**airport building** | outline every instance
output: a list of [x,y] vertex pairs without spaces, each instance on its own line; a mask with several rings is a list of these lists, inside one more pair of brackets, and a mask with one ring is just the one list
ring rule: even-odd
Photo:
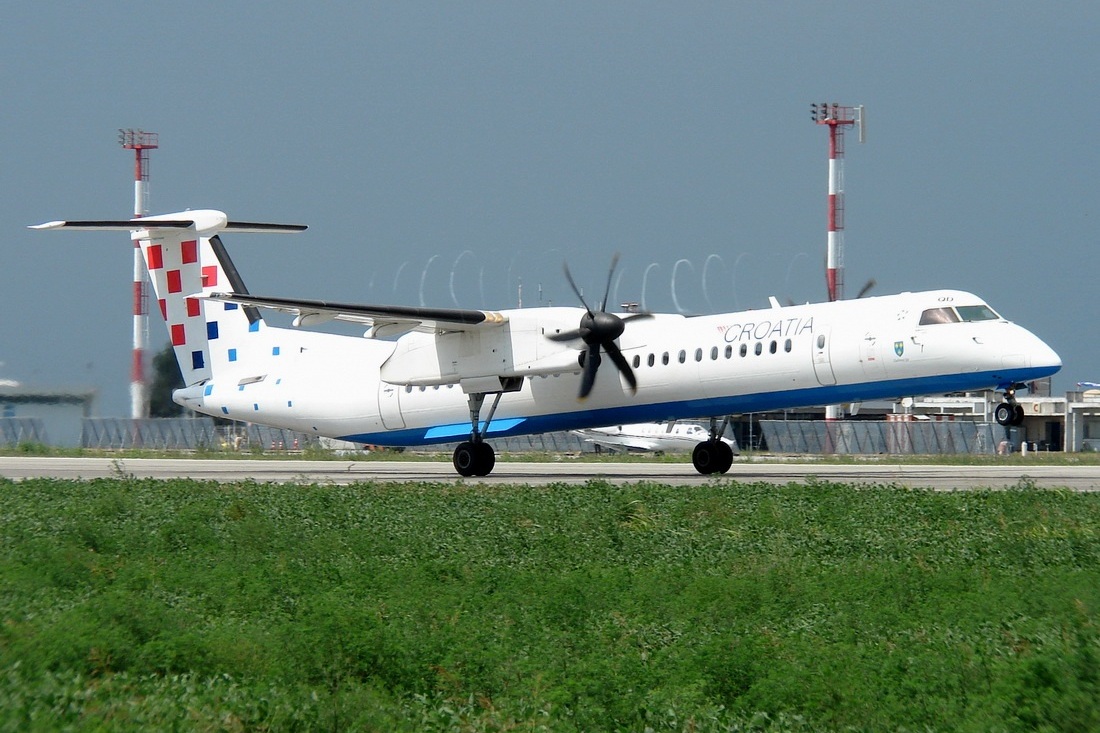
[[81,447],[83,422],[92,415],[95,397],[94,389],[39,389],[23,386],[13,381],[3,380],[0,384],[0,446],[32,443],[64,447]]

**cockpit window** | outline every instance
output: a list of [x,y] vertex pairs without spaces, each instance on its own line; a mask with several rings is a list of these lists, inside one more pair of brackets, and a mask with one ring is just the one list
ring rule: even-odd
[[948,323],[983,321],[990,320],[997,320],[1001,317],[985,304],[935,308],[926,310],[921,315],[919,325],[928,325]]
[[942,307],[925,310],[922,314],[918,325],[927,325],[947,323],[954,323],[960,321],[959,317],[951,307]]
[[963,321],[968,322],[990,320],[999,320],[999,315],[986,305],[980,304],[981,305],[957,306],[956,310]]

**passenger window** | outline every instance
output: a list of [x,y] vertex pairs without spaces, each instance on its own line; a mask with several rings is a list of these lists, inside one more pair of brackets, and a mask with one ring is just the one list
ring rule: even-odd
[[681,350],[678,355],[678,359],[679,363],[683,364],[686,360],[686,351],[682,350]]
[[725,349],[725,358],[729,360],[732,356],[733,350],[732,345],[727,345]]
[[773,341],[770,342],[769,351],[771,354],[775,354],[777,350],[777,342],[773,340]]
[[703,357],[703,352],[701,348],[697,348],[695,354],[695,359],[697,362],[701,362]]
[[823,349],[825,345],[825,334],[819,334],[817,338],[817,349]]
[[739,352],[741,357],[745,357],[747,354],[747,345],[743,343],[740,347],[740,352]]
[[665,351],[662,355],[662,364],[664,365],[668,365],[669,363],[669,353]]
[[711,352],[711,359],[716,361],[719,357],[719,351],[717,346],[713,346]]
[[639,355],[635,355],[632,360],[633,366],[636,370],[640,365],[640,357]]
[[789,353],[792,349],[792,343],[791,339],[787,339],[785,342],[784,347],[785,351]]
[[655,363],[655,356],[652,352],[648,356],[647,363],[649,367],[653,367]]
[[762,346],[762,342],[756,342],[754,351],[757,356],[761,355],[763,350]]

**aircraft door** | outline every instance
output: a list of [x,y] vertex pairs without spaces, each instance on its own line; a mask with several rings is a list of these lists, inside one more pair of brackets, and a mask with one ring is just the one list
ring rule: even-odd
[[379,411],[385,429],[400,429],[406,427],[400,408],[400,394],[403,388],[397,385],[380,382],[378,395]]
[[830,357],[830,329],[826,327],[815,335],[813,345],[813,364],[815,373],[819,383],[824,386],[831,386],[837,383],[832,367]]

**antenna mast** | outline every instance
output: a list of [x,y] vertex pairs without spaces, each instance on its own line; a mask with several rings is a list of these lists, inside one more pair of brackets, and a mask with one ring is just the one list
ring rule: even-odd
[[[139,419],[148,417],[149,408],[148,395],[145,377],[145,344],[147,329],[147,292],[144,266],[140,244],[134,241],[133,293],[133,346],[131,370],[131,419]],[[149,177],[149,151],[158,148],[158,134],[132,129],[119,129],[119,143],[125,149],[135,151],[134,218],[140,218],[146,214],[145,203]]]
[[827,213],[828,228],[827,237],[826,280],[829,301],[835,301],[843,298],[843,233],[844,225],[843,176],[844,132],[846,127],[858,126],[859,141],[864,143],[864,106],[847,107],[834,103],[811,104],[811,118],[816,124],[827,126],[829,131],[828,206]]

